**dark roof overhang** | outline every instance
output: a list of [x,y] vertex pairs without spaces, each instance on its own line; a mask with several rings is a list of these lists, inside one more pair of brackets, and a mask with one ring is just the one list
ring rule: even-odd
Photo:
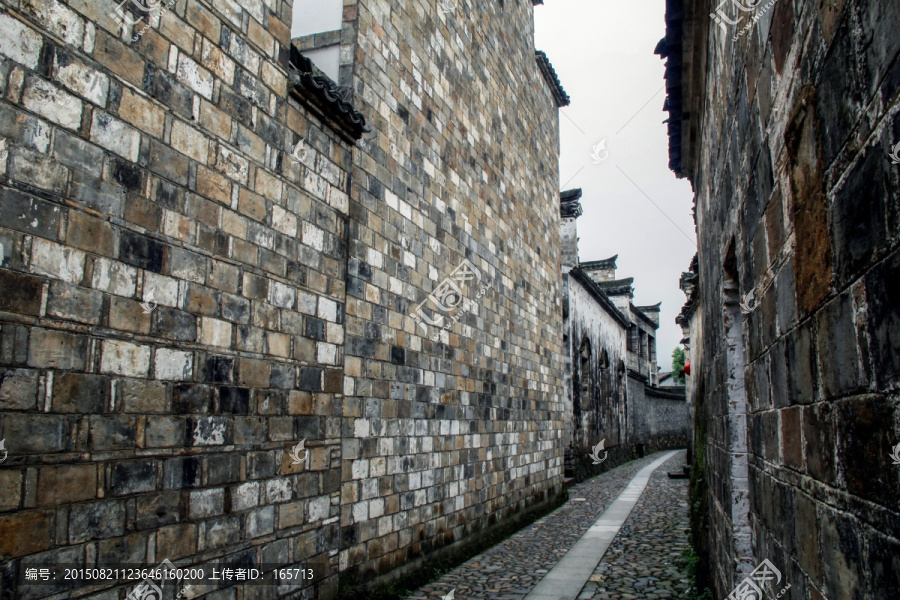
[[599,270],[616,269],[618,254],[604,260],[582,262],[578,265],[583,269],[588,271]]
[[583,214],[583,209],[580,200],[582,196],[582,189],[578,188],[576,189],[568,190],[560,193],[560,208],[561,218],[577,218]]
[[654,330],[658,330],[659,325],[648,316],[642,312],[639,308],[632,304],[630,304],[631,312],[637,316],[648,325],[652,327]]
[[669,117],[665,122],[668,128],[669,146],[669,167],[678,177],[693,180],[697,167],[699,144],[699,121],[703,108],[703,98],[705,86],[704,70],[707,57],[705,53],[710,27],[709,0],[698,0],[692,3],[681,0],[666,0],[666,35],[657,45],[655,53],[665,60],[665,86],[667,95],[663,109],[669,113]]
[[550,88],[557,106],[561,107],[570,105],[570,98],[565,92],[555,71],[545,53],[541,51],[535,51],[535,57],[540,71]]
[[569,271],[569,274],[585,288],[597,301],[611,317],[624,327],[628,328],[630,321],[619,310],[595,281],[588,276],[580,267],[576,267]]
[[288,92],[293,97],[348,143],[355,144],[367,131],[365,117],[355,109],[352,104],[343,99],[340,86],[315,68],[310,59],[306,57],[292,44],[290,50],[290,61],[289,78],[291,85]]

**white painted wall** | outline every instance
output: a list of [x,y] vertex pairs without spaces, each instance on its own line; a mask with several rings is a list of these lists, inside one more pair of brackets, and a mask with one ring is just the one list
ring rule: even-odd
[[293,16],[291,30],[291,37],[294,38],[327,31],[341,30],[343,4],[343,0],[295,0],[293,6]]
[[308,57],[313,63],[335,82],[339,81],[340,45],[335,45],[319,49],[304,51],[304,55]]

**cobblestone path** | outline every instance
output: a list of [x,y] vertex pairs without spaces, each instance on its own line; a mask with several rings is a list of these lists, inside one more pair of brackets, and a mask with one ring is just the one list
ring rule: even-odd
[[680,452],[654,472],[646,489],[632,512],[579,596],[578,600],[649,600],[681,598],[688,588],[687,574],[682,570],[681,553],[687,546],[687,532],[689,525],[687,492],[688,480],[668,479],[667,471],[680,471],[686,457],[684,452]]
[[[554,512],[518,532],[500,544],[466,562],[436,581],[408,596],[408,600],[438,600],[455,588],[455,600],[522,600],[611,504],[639,470],[660,457],[659,453],[628,463],[569,489],[569,501]],[[686,542],[687,517],[686,480],[669,480],[666,472],[680,470],[686,456],[682,450],[655,471],[646,490],[579,598],[675,598],[687,587],[686,576],[674,565]]]

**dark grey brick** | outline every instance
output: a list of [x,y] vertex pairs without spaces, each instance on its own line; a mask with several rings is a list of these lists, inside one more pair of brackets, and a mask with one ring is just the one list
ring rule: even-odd
[[124,193],[124,188],[118,185],[111,184],[96,178],[86,173],[75,170],[72,175],[72,179],[69,191],[70,197],[84,206],[105,215],[116,217],[121,217],[123,213]]
[[137,447],[137,418],[120,415],[91,415],[91,449],[96,451],[111,450],[122,450]]
[[135,503],[135,520],[138,529],[150,529],[181,522],[182,518],[181,494],[178,490],[142,495],[140,501]]
[[233,483],[241,481],[241,456],[230,454],[210,456],[207,460],[207,485],[217,485],[225,483]]
[[212,388],[206,385],[184,384],[173,386],[172,392],[173,410],[176,414],[205,414],[211,412],[212,408]]
[[119,259],[128,264],[157,273],[162,273],[165,246],[158,241],[139,234],[123,230],[120,235]]
[[900,381],[900,314],[897,309],[900,304],[900,250],[895,252],[869,272],[866,278],[866,296],[868,300],[868,326],[871,333],[871,345],[870,352],[874,366],[875,376],[880,388],[886,387]]
[[166,460],[163,465],[163,489],[195,488],[202,485],[202,459],[199,457],[180,457]]
[[102,539],[124,534],[126,512],[124,501],[107,500],[105,501],[76,505],[72,507],[69,516],[69,542],[74,543],[80,543],[91,540]]
[[206,360],[205,378],[207,382],[214,383],[231,383],[233,380],[234,366],[234,361],[232,358],[219,356],[211,356]]
[[270,378],[270,383],[271,387],[283,389],[293,389],[295,385],[296,375],[295,367],[291,364],[275,363],[272,367]]
[[842,368],[829,368],[821,373],[823,389],[826,398],[835,398],[859,388],[861,381],[858,367],[859,359],[852,301],[849,294],[845,293],[837,297],[824,307],[817,318],[818,332],[818,350],[820,364],[839,366]]
[[59,224],[63,211],[59,206],[25,193],[6,187],[0,187],[0,223],[4,227],[52,240],[59,240]]
[[157,478],[156,465],[154,461],[140,461],[117,463],[110,469],[109,480],[109,489],[115,495],[120,496],[146,492],[155,490]]
[[269,452],[249,452],[247,455],[247,475],[248,479],[263,479],[271,477],[275,474],[276,465],[273,454]]
[[96,179],[101,178],[104,161],[104,154],[103,150],[61,129],[56,129],[54,141],[54,158],[62,164],[81,171]]
[[322,370],[314,367],[301,367],[298,384],[297,383],[298,389],[306,391],[321,391],[322,387]]
[[191,313],[168,307],[160,306],[154,313],[154,319],[151,331],[161,337],[168,339],[191,342],[196,340],[197,336],[197,318]]
[[249,413],[250,394],[250,390],[246,388],[228,387],[218,388],[218,413],[245,415]]
[[50,315],[63,319],[89,324],[99,324],[102,315],[103,303],[103,297],[100,292],[60,281],[52,281],[49,288],[47,311]]
[[320,341],[326,340],[325,321],[308,315],[305,319],[305,327],[304,336]]

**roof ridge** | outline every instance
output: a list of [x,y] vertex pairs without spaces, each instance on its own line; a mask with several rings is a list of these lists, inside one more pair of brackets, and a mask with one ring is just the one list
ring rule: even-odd
[[541,72],[550,87],[558,107],[568,106],[570,103],[570,98],[563,88],[555,70],[544,52],[539,50],[535,50],[535,57]]

